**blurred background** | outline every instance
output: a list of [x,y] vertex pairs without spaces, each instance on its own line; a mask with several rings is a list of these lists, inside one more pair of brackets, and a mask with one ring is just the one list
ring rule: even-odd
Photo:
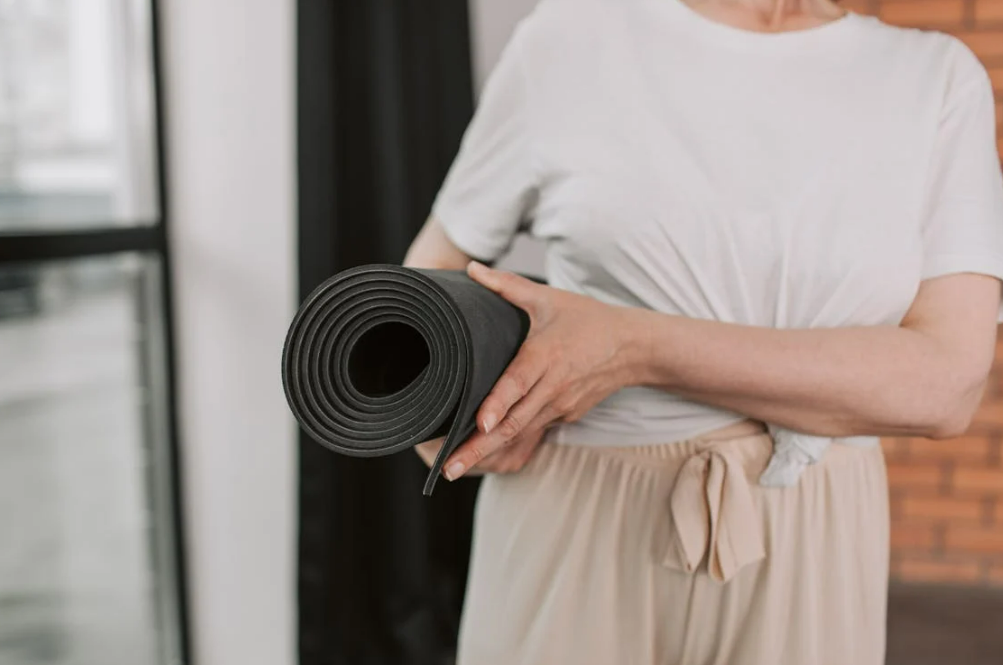
[[[287,325],[300,299],[325,277],[352,264],[400,261],[427,212],[476,103],[478,91],[515,24],[536,2],[527,0],[0,0],[0,665],[330,665],[450,663],[465,576],[475,478],[441,487],[430,500],[420,496],[425,471],[415,455],[361,461],[336,456],[300,436],[285,405],[279,378],[279,354]],[[893,517],[888,663],[1000,664],[1003,658],[1003,389],[997,369],[973,427],[957,440],[886,439]],[[985,61],[1003,103],[1003,0],[842,0],[845,7],[896,23],[958,34]],[[522,238],[502,264],[528,273],[541,271],[541,248]]]

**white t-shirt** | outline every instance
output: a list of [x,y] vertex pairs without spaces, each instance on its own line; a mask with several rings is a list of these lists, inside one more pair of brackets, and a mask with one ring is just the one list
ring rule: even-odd
[[[924,279],[955,272],[979,272],[1003,279],[1003,178],[996,149],[993,91],[987,72],[964,43],[944,33],[892,26],[854,12],[818,27],[783,33],[755,33],[711,20],[677,0],[544,0],[518,27],[490,78],[432,211],[452,241],[470,256],[489,261],[501,256],[520,230],[547,241],[546,277],[551,285],[613,303],[691,317],[778,328],[813,328],[900,323]],[[552,441],[589,445],[640,445],[682,440],[742,419],[743,415],[644,387],[628,387],[613,394],[575,423],[558,425],[547,434]]]

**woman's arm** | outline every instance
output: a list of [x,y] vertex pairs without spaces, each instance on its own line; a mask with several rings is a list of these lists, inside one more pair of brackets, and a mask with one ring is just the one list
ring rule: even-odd
[[[402,264],[407,267],[432,269],[463,270],[471,260],[471,257],[458,248],[447,236],[439,223],[434,217],[429,217],[410,247]],[[519,465],[514,464],[508,457],[499,455],[479,460],[479,464],[469,469],[468,475],[479,475],[488,471],[506,471],[515,470]],[[415,445],[414,450],[427,466],[431,467],[445,440],[444,436]],[[535,439],[522,443],[520,448],[526,448],[535,443]]]
[[[462,270],[472,259],[451,242],[435,218],[431,216],[423,226],[409,248],[402,265],[413,268]],[[417,444],[414,449],[425,463],[431,467],[444,441],[444,437]]]
[[965,432],[980,402],[994,357],[1001,281],[981,274],[956,274],[925,281],[901,326],[850,327],[822,329],[780,330],[661,315],[647,310],[636,312],[637,325],[632,328],[637,354],[633,375],[637,383],[660,387],[677,394],[811,434],[826,436],[879,435],[911,435],[945,439]]
[[611,392],[628,385],[647,385],[802,432],[823,436],[906,435],[947,438],[965,431],[981,399],[994,356],[1001,281],[981,274],[951,274],[922,282],[917,297],[901,325],[794,330],[765,328],[686,318],[643,309],[612,306],[578,295],[536,284],[519,276],[472,264],[467,268],[472,277],[531,314],[530,336],[477,412],[478,432],[451,456],[446,465],[447,477],[454,478],[486,455],[496,455],[526,429],[537,430],[554,421],[573,421]]
[[463,270],[472,258],[460,250],[447,236],[439,223],[434,217],[430,217],[423,226],[409,248],[402,265],[406,267],[432,269]]

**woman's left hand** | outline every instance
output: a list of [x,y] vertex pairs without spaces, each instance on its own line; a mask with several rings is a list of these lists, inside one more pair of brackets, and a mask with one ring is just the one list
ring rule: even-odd
[[482,472],[512,472],[521,469],[533,454],[548,426],[556,422],[572,422],[617,389],[630,384],[639,353],[637,327],[632,318],[638,310],[606,304],[591,298],[539,284],[512,273],[496,270],[472,261],[466,269],[470,277],[528,313],[530,320],[529,332],[519,351],[482,403],[476,417],[478,430],[450,456],[444,467],[446,477],[453,481],[473,467]]

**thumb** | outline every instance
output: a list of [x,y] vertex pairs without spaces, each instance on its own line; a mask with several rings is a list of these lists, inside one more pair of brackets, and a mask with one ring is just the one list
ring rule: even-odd
[[467,273],[472,279],[501,296],[511,303],[529,312],[538,302],[540,285],[530,280],[511,272],[496,270],[476,261],[471,261],[467,267]]

